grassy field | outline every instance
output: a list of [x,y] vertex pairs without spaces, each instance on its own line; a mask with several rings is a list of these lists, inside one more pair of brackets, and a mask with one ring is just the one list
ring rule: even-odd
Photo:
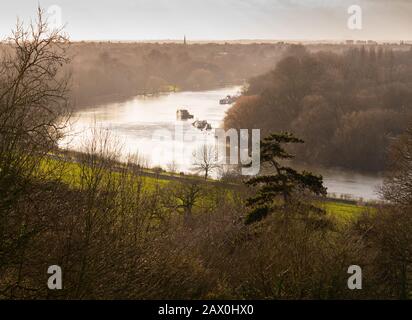
[[[61,169],[56,171],[59,172],[59,176],[50,175],[50,179],[57,179],[68,185],[73,188],[79,188],[81,185],[81,180],[82,168],[80,164],[76,162],[65,161],[61,161],[56,159],[49,158],[49,159],[42,161],[42,171],[47,174],[49,172],[57,172],[53,169],[57,168]],[[153,189],[158,185],[165,185],[169,181],[165,179],[169,176],[164,176],[163,180],[161,174],[158,178],[148,176],[144,176],[140,177],[144,180],[146,188]],[[115,178],[120,176],[120,172],[114,172],[113,174]]]
[[352,222],[363,213],[370,210],[374,210],[373,208],[366,206],[351,204],[335,201],[327,201],[322,203],[322,207],[326,210],[327,214],[345,222]]
[[[373,207],[365,205],[350,204],[339,200],[333,201],[329,199],[326,201],[318,201],[314,204],[324,209],[328,215],[332,216],[345,223],[349,223],[352,222],[363,213],[367,211],[374,210]],[[50,172],[56,172],[54,169],[58,166],[61,170],[56,171],[61,173],[59,177],[50,176],[51,179],[57,179],[69,185],[73,188],[80,188],[81,178],[81,168],[80,164],[76,162],[63,161],[56,159],[50,158],[43,161],[42,169],[45,173]],[[149,191],[155,189],[160,186],[165,186],[172,181],[179,181],[183,178],[178,175],[165,172],[163,173],[157,174],[151,170],[146,169],[142,171],[142,178],[145,186]],[[205,182],[201,177],[189,176],[184,176],[184,180],[199,179],[201,182]],[[229,189],[226,195],[230,198],[231,191]],[[120,173],[115,172],[113,177],[120,176]],[[208,183],[217,183],[210,180]],[[203,201],[207,201],[207,199],[203,199]]]

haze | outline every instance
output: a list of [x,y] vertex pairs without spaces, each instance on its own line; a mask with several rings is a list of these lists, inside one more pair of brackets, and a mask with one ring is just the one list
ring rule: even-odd
[[[407,0],[305,0],[173,0],[119,0],[115,1],[101,0],[78,1],[58,0],[41,0],[40,5],[45,8],[55,4],[62,8],[63,23],[67,23],[66,29],[72,40],[180,40],[186,35],[189,40],[229,40],[252,39],[290,40],[333,40],[356,39],[391,40],[409,40],[412,23],[412,3]],[[14,25],[17,15],[27,21],[33,14],[38,1],[15,0],[3,2],[0,17],[0,34],[2,38],[10,33],[10,26]],[[355,31],[347,29],[348,7],[353,4],[360,4],[363,10],[363,30]]]

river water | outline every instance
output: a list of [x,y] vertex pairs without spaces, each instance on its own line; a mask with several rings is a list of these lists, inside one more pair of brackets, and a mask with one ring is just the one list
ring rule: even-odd
[[[235,95],[240,93],[241,87],[237,86],[215,90],[198,92],[179,92],[150,97],[138,96],[125,102],[115,103],[92,107],[78,112],[73,115],[69,130],[71,135],[62,143],[62,147],[81,151],[85,141],[89,139],[91,134],[91,128],[96,128],[100,131],[105,130],[110,131],[116,141],[116,145],[121,148],[121,153],[124,157],[129,154],[138,154],[140,159],[144,159],[146,165],[186,172],[192,171],[195,160],[194,154],[205,145],[215,145],[214,130],[208,131],[202,131],[193,127],[191,123],[195,120],[207,120],[215,128],[221,127],[225,113],[230,107],[229,105],[220,105],[218,101],[228,95]],[[316,171],[324,175],[325,184],[328,188],[329,193],[339,196],[345,195],[355,198],[361,198],[367,200],[377,200],[376,188],[381,184],[381,178],[374,176],[368,176],[340,171],[320,169]],[[176,113],[177,109],[186,109],[194,116],[194,120],[182,121],[176,120]]]

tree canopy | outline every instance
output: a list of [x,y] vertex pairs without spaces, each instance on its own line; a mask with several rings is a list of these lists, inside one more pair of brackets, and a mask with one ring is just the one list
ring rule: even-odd
[[[248,186],[258,186],[259,188],[255,197],[248,199],[247,205],[252,208],[252,210],[246,220],[247,224],[253,223],[263,219],[269,214],[277,209],[286,208],[293,204],[304,205],[294,195],[308,193],[319,196],[326,196],[326,189],[323,185],[323,178],[306,171],[300,172],[292,168],[285,165],[284,162],[295,157],[287,151],[284,145],[293,144],[302,144],[304,141],[287,132],[279,134],[275,133],[264,139],[261,143],[261,160],[263,163],[272,174],[257,176],[247,181]],[[310,205],[305,205],[306,209],[318,211],[320,210]]]
[[308,53],[304,49],[290,51],[277,65],[273,71],[251,79],[243,97],[229,110],[225,119],[225,129],[247,129],[260,128],[264,136],[274,131],[286,130],[294,133],[305,139],[306,144],[296,149],[296,157],[310,164],[342,168],[365,172],[379,172],[384,170],[386,151],[393,138],[402,134],[409,124],[412,114],[412,50],[393,50],[384,46],[346,49],[342,54],[327,52]]

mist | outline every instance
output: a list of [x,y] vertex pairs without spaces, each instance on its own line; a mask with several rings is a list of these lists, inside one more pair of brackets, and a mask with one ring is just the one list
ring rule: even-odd
[[[71,36],[72,40],[172,40],[180,40],[186,35],[189,40],[232,40],[251,39],[274,40],[334,40],[355,39],[390,40],[408,40],[409,32],[412,28],[412,4],[405,0],[380,0],[376,1],[366,0],[357,0],[363,11],[363,30],[351,30],[346,26],[349,15],[347,11],[349,6],[355,3],[351,0],[334,0],[330,1],[314,0],[305,1],[301,0],[181,0],[170,1],[162,0],[136,0],[103,1],[91,0],[86,2],[58,0],[41,0],[40,5],[45,8],[56,5],[61,8],[62,22],[66,24],[66,30]],[[30,19],[38,3],[18,0],[11,2],[3,3],[0,15],[0,36],[4,38],[14,24],[17,16],[25,20]]]

